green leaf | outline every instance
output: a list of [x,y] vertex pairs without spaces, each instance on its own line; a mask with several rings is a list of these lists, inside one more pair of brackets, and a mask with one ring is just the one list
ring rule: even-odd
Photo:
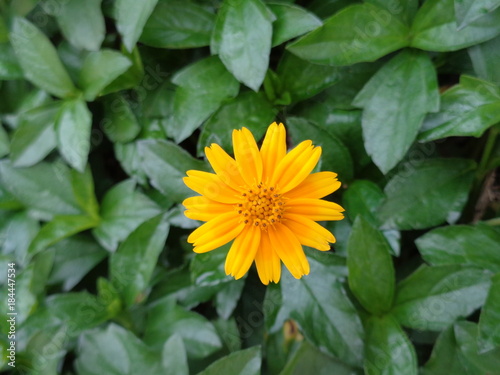
[[132,64],[130,60],[119,52],[107,49],[103,49],[99,51],[89,53],[84,60],[79,79],[79,86],[84,90],[84,96],[87,101],[93,101],[103,90],[107,86],[126,71]]
[[281,91],[290,93],[293,102],[298,102],[312,97],[316,95],[326,88],[338,82],[340,75],[338,68],[314,64],[301,59],[290,53],[285,53],[278,66],[277,73],[283,86]]
[[315,348],[306,340],[304,340],[287,363],[280,375],[301,375],[305,374],[326,375],[350,375],[355,374],[352,368]]
[[72,95],[76,90],[67,72],[61,62],[54,47],[48,38],[39,29],[24,18],[14,18],[10,40],[26,78],[35,85],[58,97],[66,97]]
[[304,119],[290,116],[287,120],[287,127],[292,140],[293,144],[297,144],[306,139],[312,140],[316,146],[322,146],[321,170],[333,171],[339,175],[339,181],[347,181],[352,179],[353,175],[353,164],[351,156],[348,150],[342,142],[334,135],[316,126],[312,123]]
[[492,277],[492,284],[489,291],[479,319],[479,323],[478,327],[479,331],[479,343],[481,352],[488,351],[500,346],[500,273]]
[[374,316],[367,320],[366,327],[367,334],[366,343],[366,357],[364,366],[366,375],[392,374],[407,375],[418,375],[418,364],[414,347],[396,320],[390,315],[380,317]]
[[417,12],[411,28],[411,46],[417,48],[430,51],[453,51],[468,47],[488,40],[500,34],[500,10],[488,14],[462,28],[458,27],[455,17],[454,0],[427,0]]
[[390,13],[401,18],[406,24],[410,25],[419,7],[419,0],[367,0],[365,1],[375,5],[381,8],[385,9]]
[[383,234],[369,224],[362,216],[358,216],[355,221],[350,235],[347,247],[347,265],[349,272],[348,282],[351,290],[363,307],[371,313],[377,315],[391,310],[394,295],[395,283],[395,273],[390,252],[390,248]]
[[229,72],[225,68],[217,56],[212,56],[199,61],[183,69],[172,78],[172,82],[179,86],[175,93],[173,107],[173,126],[167,130],[168,135],[174,138],[177,144],[191,135],[193,131],[197,128],[214,112],[218,109],[225,100],[233,98],[238,94],[239,88],[239,84]]
[[475,72],[479,78],[492,82],[500,86],[500,66],[495,63],[500,57],[500,35],[486,42],[472,46],[468,50],[469,56],[472,61],[472,64]]
[[145,195],[136,190],[136,183],[132,180],[127,180],[116,185],[107,192],[103,199],[101,207],[101,220],[98,226],[93,229],[93,234],[102,246],[110,251],[115,251],[119,242],[124,240],[141,224],[145,221],[160,213],[159,207]]
[[430,358],[422,369],[422,375],[447,375],[451,374],[458,375],[468,375],[470,374],[463,363],[462,364],[463,359],[457,344],[454,331],[454,326],[450,326],[441,333],[437,339]]
[[21,114],[19,124],[12,137],[10,158],[14,166],[19,167],[26,167],[34,165],[46,157],[57,145],[56,136],[54,128],[56,115],[60,108],[61,102],[55,102],[25,112]]
[[188,2],[177,0],[172,1],[160,1],[145,24],[140,40],[143,43],[149,46],[160,48],[192,48],[206,46],[210,45],[210,36],[214,26],[215,16],[204,7],[195,3]]
[[229,355],[218,360],[213,363],[203,371],[198,373],[197,375],[212,375],[227,374],[250,375],[259,375],[261,367],[261,350],[260,346],[255,346],[250,348],[232,353]]
[[[144,68],[138,48],[133,49],[130,53],[126,51],[125,47],[123,47],[121,52],[132,62],[132,66],[124,73],[119,76],[107,86],[104,89],[101,93],[102,96],[110,93],[114,93],[123,90],[130,89],[134,89],[137,91],[134,93],[140,97],[144,96],[145,87],[152,88],[156,87],[156,82],[160,82],[165,79],[166,75],[159,64],[152,67],[148,67],[148,76],[147,81],[144,80],[145,76]],[[150,83],[150,77],[152,78],[154,83]]]
[[94,227],[98,224],[97,218],[81,215],[66,215],[62,216],[56,216],[41,229],[31,243],[27,254],[31,257],[44,250],[48,247],[63,239],[71,236],[75,234]]
[[[161,375],[170,374],[169,365],[173,364],[173,359],[168,358],[172,356],[180,359],[182,355],[181,348],[176,345],[176,351],[172,353],[167,353],[164,349],[161,355],[157,351],[150,348],[146,345],[131,332],[115,324],[111,324],[105,329],[95,330],[84,332],[79,341],[76,364],[76,368],[79,375],[136,375],[142,373],[150,375]],[[172,341],[166,341],[165,346],[169,345],[168,348],[172,348]],[[185,375],[181,371],[178,375]]]
[[244,92],[234,99],[225,104],[206,121],[202,129],[198,142],[198,155],[202,155],[204,148],[213,143],[217,143],[228,152],[232,153],[232,131],[243,126],[247,127],[258,141],[264,134],[268,126],[274,119],[277,111],[262,93]]
[[358,366],[363,357],[363,329],[358,315],[355,308],[347,297],[341,283],[334,273],[332,265],[309,258],[311,269],[310,275],[296,280],[286,271],[282,276],[281,286],[283,295],[283,308],[290,312],[290,317],[298,322],[304,335],[316,346],[324,349],[330,354],[344,362]]
[[109,319],[110,315],[104,304],[102,304],[96,296],[87,292],[77,292],[73,293],[67,293],[51,295],[46,300],[46,306],[50,314],[58,319],[61,324],[68,324],[71,328],[67,336],[77,336],[85,330],[93,328]]
[[500,6],[500,3],[494,0],[454,0],[455,14],[457,22],[459,29],[464,27],[487,14],[493,11]]
[[490,278],[488,273],[478,269],[459,266],[443,266],[429,267],[424,265],[398,284],[394,304],[393,313],[400,323],[407,327],[421,330],[440,331],[458,319],[467,317],[475,310],[483,305],[490,285]]
[[222,343],[213,325],[204,317],[196,313],[184,309],[176,304],[175,299],[171,297],[167,297],[159,300],[148,307],[148,315],[144,338],[145,342],[152,346],[161,346],[167,338],[174,334],[178,335],[182,337],[189,359],[201,359],[221,349]]
[[263,82],[268,68],[272,37],[272,24],[274,16],[261,0],[225,0],[222,5],[217,15],[216,22],[211,41],[211,50],[213,54],[218,54],[221,60],[234,77],[256,92]]
[[145,291],[148,287],[154,268],[158,261],[158,257],[163,250],[169,229],[169,225],[164,215],[158,215],[146,221],[136,228],[118,248],[116,252],[110,256],[110,273],[113,284],[122,295],[127,306],[130,306],[143,300]]
[[57,138],[58,148],[61,154],[69,165],[81,172],[83,172],[87,163],[87,159],[90,148],[90,140],[92,121],[92,114],[88,109],[86,103],[81,99],[69,100],[64,102],[57,115],[55,127]]
[[184,150],[175,144],[164,140],[143,140],[138,143],[138,147],[142,162],[142,167],[148,176],[153,186],[168,197],[172,202],[179,203],[188,196],[192,196],[193,192],[187,188],[182,179],[186,176],[186,171],[191,170],[206,170],[207,168],[205,163],[195,159]]
[[346,212],[352,222],[354,222],[357,216],[361,216],[374,227],[378,227],[380,223],[377,216],[378,209],[385,197],[383,192],[378,185],[371,181],[367,180],[355,180],[345,192],[343,196],[343,205],[346,209]]
[[84,1],[76,0],[66,0],[57,3],[57,10],[55,13],[56,20],[63,34],[69,42],[78,48],[94,51],[98,51],[105,36],[105,22],[101,10],[101,0],[88,0]]
[[195,254],[190,263],[190,270],[194,283],[197,285],[205,286],[216,285],[226,282],[230,282],[234,283],[234,279],[226,274],[224,268],[226,257],[229,250],[229,245],[225,245],[208,253]]
[[0,174],[2,185],[6,190],[27,207],[38,211],[49,218],[53,215],[73,215],[81,213],[78,205],[72,193],[69,170],[63,163],[40,163],[32,167],[26,168],[14,168],[7,160],[0,163]]
[[475,163],[470,159],[432,159],[412,162],[404,165],[400,172],[396,173],[387,184],[384,191],[387,197],[379,210],[379,217],[384,224],[384,229],[393,228],[402,230],[415,229],[422,229],[442,224],[446,221],[451,224],[458,219],[467,200],[469,191],[474,175]]
[[126,144],[118,143],[114,143],[114,149],[115,155],[121,166],[124,171],[136,181],[140,184],[143,185],[147,183],[147,177],[141,163],[141,158],[139,154],[138,147],[138,142],[131,142]]
[[241,296],[243,289],[245,285],[245,279],[244,278],[237,280],[232,280],[228,283],[223,286],[221,290],[218,291],[215,297],[215,304],[216,310],[219,316],[223,319],[229,319],[231,315],[237,306]]
[[55,251],[54,265],[51,271],[49,280],[49,284],[57,284],[61,283],[63,291],[68,291],[78,284],[83,277],[107,256],[107,252],[103,249],[93,240],[89,237],[83,236],[73,236],[56,243],[53,247]]
[[468,225],[447,226],[435,229],[418,238],[415,242],[419,251],[426,262],[433,265],[446,265],[453,264],[468,265],[486,269],[492,272],[500,272],[500,234],[488,225],[483,224],[474,226]]
[[[426,53],[407,49],[400,53],[378,71],[358,94],[354,100],[353,104],[364,108],[362,120],[364,142],[366,150],[383,173],[387,173],[404,157],[415,139],[422,124],[425,114],[429,112],[437,111],[439,107],[439,94],[437,88],[437,80],[435,70],[430,59]],[[408,85],[412,87],[411,93],[407,89]]]
[[162,362],[166,372],[163,373],[163,375],[189,375],[189,369],[187,360],[186,351],[182,338],[178,334],[173,334],[165,343],[163,350],[163,357]]
[[23,78],[23,72],[17,60],[13,49],[10,44],[6,43],[0,43],[0,79],[5,80],[18,80]]
[[97,202],[94,190],[94,183],[91,171],[89,167],[87,166],[83,173],[81,173],[75,170],[71,170],[71,181],[73,194],[82,211],[87,213],[91,217],[98,221],[100,220],[99,215],[99,205]]
[[455,324],[454,329],[456,340],[460,351],[463,356],[463,362],[465,364],[469,374],[494,374],[500,367],[500,347],[485,353],[481,353],[478,346],[478,329],[477,324],[467,321],[462,321]]
[[323,25],[287,46],[288,50],[303,59],[319,64],[339,66],[350,65],[357,63],[374,61],[385,55],[408,45],[408,37],[409,33],[407,25],[400,19],[385,9],[368,3],[349,5],[325,21]]
[[106,96],[104,103],[105,109],[105,115],[102,123],[102,128],[111,141],[117,143],[117,142],[124,143],[131,141],[139,134],[141,127],[137,118],[133,112],[130,103],[121,95],[120,94]]
[[296,5],[290,4],[278,3],[268,3],[267,5],[277,19],[273,23],[272,47],[282,44],[284,42],[310,31],[322,25],[321,20],[313,14]]
[[419,136],[419,140],[424,141],[429,141],[454,136],[469,136],[480,137],[489,127],[494,125],[500,121],[500,91],[497,86],[488,82],[472,77],[462,76],[459,84],[448,90],[442,96],[441,110],[437,113],[429,115],[423,124],[422,131]]
[[133,0],[116,0],[114,5],[115,7],[114,11],[116,20],[116,26],[118,31],[122,37],[123,43],[129,52],[132,52],[136,43],[140,36],[147,21],[159,0],[144,0],[140,2]]
[[0,157],[3,157],[9,154],[10,150],[10,146],[9,137],[3,126],[0,126]]
[[[0,238],[2,238],[2,254],[14,257],[19,266],[27,266],[29,259],[27,252],[29,245],[38,232],[39,230],[39,224],[37,220],[29,216],[28,212],[24,211],[20,211],[9,217],[0,233]],[[8,274],[6,270],[4,274]]]

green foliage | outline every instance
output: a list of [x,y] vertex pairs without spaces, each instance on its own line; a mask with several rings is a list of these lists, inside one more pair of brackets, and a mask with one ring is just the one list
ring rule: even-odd
[[[0,371],[31,375],[101,375],[105,374],[230,375],[382,375],[473,375],[500,373],[500,217],[498,170],[500,166],[500,2],[493,0],[301,0],[140,0],[4,0],[0,5],[0,330],[8,333],[8,265],[15,261],[16,368],[9,367],[9,357],[0,357]],[[289,149],[308,138],[323,149],[317,171],[336,171],[343,187],[326,199],[343,203],[346,219],[336,223],[319,223],[334,233],[337,241],[327,253],[305,248],[312,272],[297,281],[284,268],[279,285],[262,286],[254,268],[239,281],[225,274],[224,265],[229,246],[196,255],[185,239],[201,223],[184,217],[182,201],[194,193],[182,182],[188,170],[211,171],[203,149],[215,142],[232,155],[232,129],[247,126],[259,142],[272,121],[285,123]],[[12,343],[2,334],[0,344],[4,354]]]

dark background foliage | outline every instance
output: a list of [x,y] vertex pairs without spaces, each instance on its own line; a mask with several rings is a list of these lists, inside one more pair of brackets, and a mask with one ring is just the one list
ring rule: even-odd
[[[3,370],[26,374],[176,374],[284,374],[392,374],[459,375],[500,374],[500,232],[498,167],[500,163],[499,123],[500,111],[500,0],[322,0],[274,1],[252,0],[1,0],[0,5],[0,203],[1,366]],[[286,123],[290,147],[307,138],[324,148],[319,170],[336,171],[344,186],[331,198],[346,207],[346,220],[323,224],[334,232],[338,241],[326,254],[306,249],[312,273],[297,281],[285,271],[279,285],[262,286],[253,268],[244,279],[235,281],[222,271],[227,247],[195,256],[185,238],[199,224],[184,217],[179,203],[192,193],[181,183],[187,169],[210,170],[202,149],[215,141],[231,153],[231,129],[247,126],[259,140],[272,120]],[[15,262],[16,368],[9,367],[8,278]]]

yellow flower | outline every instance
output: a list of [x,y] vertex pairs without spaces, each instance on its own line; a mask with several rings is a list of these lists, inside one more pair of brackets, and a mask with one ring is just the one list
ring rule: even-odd
[[185,215],[189,218],[207,222],[191,233],[187,241],[194,244],[195,253],[205,253],[234,240],[226,258],[225,273],[239,279],[245,275],[254,261],[261,281],[267,285],[270,281],[278,282],[281,275],[280,259],[296,279],[309,273],[310,267],[301,245],[309,246],[322,251],[329,250],[335,238],[329,231],[314,221],[341,220],[343,208],[335,203],[320,199],[338,189],[341,185],[333,172],[311,173],[321,156],[321,147],[314,147],[311,140],[304,141],[287,154],[285,126],[274,123],[269,126],[260,151],[251,132],[246,128],[234,130],[232,136],[235,158],[230,157],[217,143],[205,148],[205,152],[215,174],[193,170],[188,171],[184,181],[188,187],[201,195],[185,199],[183,204],[186,208]]

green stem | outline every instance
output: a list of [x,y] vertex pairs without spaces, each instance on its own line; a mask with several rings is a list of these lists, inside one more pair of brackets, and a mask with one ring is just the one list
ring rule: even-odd
[[488,166],[491,154],[493,150],[497,137],[499,133],[499,127],[495,126],[490,128],[488,136],[484,150],[478,167],[477,178],[478,180],[482,181],[485,176],[488,172]]

